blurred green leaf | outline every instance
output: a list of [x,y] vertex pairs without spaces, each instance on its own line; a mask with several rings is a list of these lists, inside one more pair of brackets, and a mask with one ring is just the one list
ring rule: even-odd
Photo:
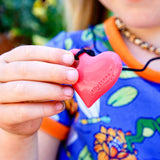
[[114,91],[116,92],[112,94],[108,101],[108,104],[114,107],[121,107],[128,104],[134,100],[137,96],[138,94],[138,90],[135,88],[131,86],[126,86],[119,89],[120,90]]
[[[60,4],[59,0],[13,0],[0,0],[0,33],[8,32],[12,31],[16,28],[19,30],[18,35],[14,34],[14,36],[20,36],[25,37],[31,41],[32,43],[34,38],[35,39],[34,35],[41,37],[43,37],[43,39],[50,39],[60,32],[61,31],[65,29],[63,22],[63,9]],[[44,15],[39,16],[35,15],[33,11],[35,5],[34,5],[36,1],[39,1],[40,5],[37,7],[39,7],[43,10],[45,10]],[[46,17],[45,21],[41,20],[44,18],[42,16]]]
[[71,38],[69,38],[65,40],[65,48],[68,50],[70,50],[73,44],[73,42]]

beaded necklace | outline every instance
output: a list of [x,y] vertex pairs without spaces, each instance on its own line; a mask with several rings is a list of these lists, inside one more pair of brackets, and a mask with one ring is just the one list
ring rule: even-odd
[[[140,69],[134,68],[129,68],[123,67],[122,70],[124,71],[128,71],[143,72],[148,66],[151,62],[156,60],[160,60],[160,48],[159,47],[159,51],[158,53],[158,48],[153,49],[154,53],[156,50],[156,54],[159,55],[158,57],[155,57],[148,60],[146,64],[145,64],[143,68],[138,68]],[[84,53],[86,53],[91,56],[95,56],[96,55],[94,51],[89,49],[90,50],[87,50],[83,48],[80,50],[79,51],[75,56],[75,60],[79,60],[79,56]],[[96,34],[94,32],[94,27],[96,26],[91,26],[89,27],[93,36],[93,41],[94,49],[95,49],[97,53],[100,53],[104,51],[100,51],[97,47],[96,38]],[[119,19],[117,17],[115,21],[117,28],[121,28],[119,30],[121,31],[127,28],[125,27],[124,23]],[[132,35],[131,32],[125,32],[128,37],[130,37],[130,39],[133,39],[134,43],[137,43],[138,40],[137,41],[138,37],[137,39],[135,35],[134,38],[131,38],[132,37],[133,33]],[[142,43],[143,41],[139,38],[139,39],[141,42],[141,43],[139,43],[142,47]],[[150,46],[149,43],[148,46]],[[151,49],[150,50],[151,52]]]
[[144,49],[150,52],[154,53],[159,56],[160,56],[160,46],[159,48],[155,47],[151,44],[150,44],[138,37],[133,33],[129,30],[120,18],[115,18],[115,23],[117,27],[117,28],[121,33],[123,35],[131,42],[135,44],[143,49]]

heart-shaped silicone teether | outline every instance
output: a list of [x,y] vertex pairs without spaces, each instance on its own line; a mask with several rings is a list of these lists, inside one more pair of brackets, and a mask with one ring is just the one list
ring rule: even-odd
[[[106,51],[101,53],[96,56],[89,56],[88,54],[84,53],[79,56],[79,63],[77,67],[76,68],[79,73],[79,78],[76,84],[72,85],[81,98],[86,105],[87,107],[91,107],[94,102],[99,98],[106,92],[115,84],[118,79],[122,69],[122,65],[120,57],[115,53],[110,51]],[[71,51],[74,55],[80,50],[71,50]]]

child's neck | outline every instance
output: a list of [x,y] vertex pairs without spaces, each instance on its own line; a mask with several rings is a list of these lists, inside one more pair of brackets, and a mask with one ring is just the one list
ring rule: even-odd
[[128,28],[136,35],[140,37],[140,38],[145,40],[147,42],[154,45],[156,47],[160,47],[160,27],[150,28],[132,28],[134,27],[130,28],[132,27]]
[[[150,44],[152,44],[156,47],[160,47],[160,26],[158,29],[158,27],[156,28],[143,29],[135,28],[129,28],[133,33]],[[146,64],[147,61],[152,58],[158,56],[154,53],[152,53],[146,50],[141,49],[139,46],[137,46],[134,44],[130,42],[125,38],[123,37],[124,40],[127,46],[135,58],[143,64]],[[160,60],[157,60],[153,62],[148,66],[151,68],[155,70],[160,71]]]

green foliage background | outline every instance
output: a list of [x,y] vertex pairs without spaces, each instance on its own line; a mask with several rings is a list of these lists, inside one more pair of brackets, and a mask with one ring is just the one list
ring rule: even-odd
[[[62,30],[64,30],[63,17],[63,7],[60,1],[61,0],[0,0],[0,33],[11,33],[12,36],[23,37],[26,42],[26,43],[37,44],[42,44],[46,42],[57,34]],[[35,13],[32,11],[37,7],[40,14],[37,16],[35,10]],[[37,5],[34,4],[36,3]]]

